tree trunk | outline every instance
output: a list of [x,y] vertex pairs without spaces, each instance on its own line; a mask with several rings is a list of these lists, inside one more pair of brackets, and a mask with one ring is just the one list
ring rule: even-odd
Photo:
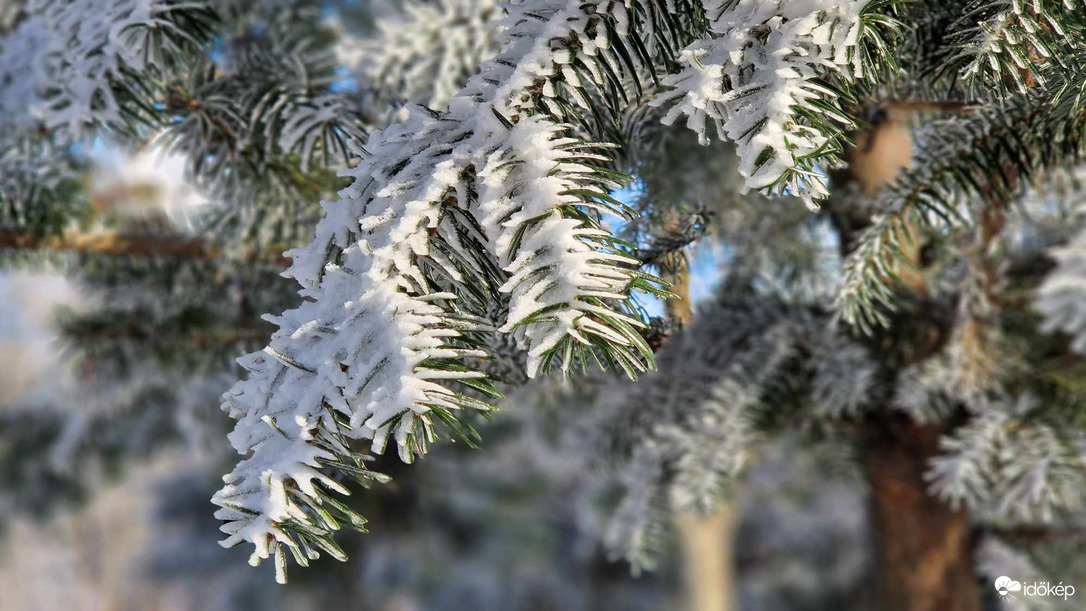
[[923,475],[929,467],[929,461],[938,451],[938,443],[946,428],[945,424],[923,424],[907,421],[899,427],[888,428],[885,422],[878,423],[869,431],[872,435],[863,448],[863,463],[869,483],[874,535],[877,549],[878,567],[876,583],[877,607],[880,611],[980,611],[981,604],[973,557],[970,519],[966,509],[954,510],[946,503],[929,494]]
[[[955,509],[930,494],[924,478],[932,457],[939,453],[939,440],[954,423],[920,424],[901,414],[881,413],[872,415],[863,423],[861,435],[862,460],[870,487],[871,516],[878,561],[876,582],[877,608],[881,611],[980,611],[981,603],[974,563],[969,512]],[[907,126],[907,109],[890,109],[882,111],[867,133],[855,134],[856,147],[848,151],[849,175],[863,193],[874,197],[886,184],[911,165],[912,136]],[[894,336],[873,342],[883,347],[879,354],[891,370],[931,357],[946,332],[927,312],[913,313],[905,319],[919,324],[916,328],[895,323]],[[922,299],[927,292],[920,253],[921,235],[916,227],[905,227],[912,239],[904,243],[903,258],[911,263],[897,270],[897,289]]]
[[[682,560],[683,588],[683,606],[688,611],[730,611],[733,607],[734,573],[733,556],[736,522],[732,505],[726,501],[715,513],[705,515],[689,512],[675,515],[675,523]],[[666,302],[667,314],[672,321],[681,324],[688,323],[693,313],[690,297],[690,276],[687,264],[683,262],[677,265],[676,271],[667,278],[672,284],[670,290],[680,297]]]
[[687,611],[730,611],[733,607],[734,575],[732,556],[736,527],[734,511],[732,504],[724,504],[717,512],[707,515],[684,513],[675,516],[683,562],[684,604]]

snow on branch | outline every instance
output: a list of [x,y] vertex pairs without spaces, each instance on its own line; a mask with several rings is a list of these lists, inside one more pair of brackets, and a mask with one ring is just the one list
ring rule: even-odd
[[465,81],[476,73],[482,61],[491,59],[501,50],[497,34],[497,23],[502,13],[497,0],[440,0],[436,2],[405,2],[403,19],[384,19],[379,22],[380,35],[361,46],[362,60],[358,66],[364,81],[382,99],[393,93],[411,103],[423,104],[434,109],[443,110]]
[[929,471],[924,475],[930,484],[931,493],[948,502],[956,508],[964,504],[972,506],[989,501],[992,494],[991,483],[994,477],[997,448],[1004,441],[1008,416],[1003,410],[990,409],[981,413],[952,437],[944,437],[940,443],[943,454],[933,459]]
[[985,95],[993,92],[1006,93],[1009,89],[1022,93],[1033,87],[1046,85],[1045,72],[1055,68],[1062,70],[1072,69],[1063,62],[1069,49],[1081,48],[1086,21],[1083,17],[1086,4],[1079,0],[972,0],[966,7],[949,41],[954,49],[940,69],[953,78],[960,78],[971,84],[974,95]]
[[[599,211],[628,216],[628,210],[608,193],[626,180],[606,168],[608,146],[579,139],[572,128],[536,105],[535,93],[571,78],[569,62],[597,63],[608,47],[600,32],[630,25],[624,3],[554,0],[513,4],[505,23],[504,50],[450,102],[448,113],[413,106],[406,121],[370,134],[362,161],[342,173],[355,181],[329,203],[312,245],[288,253],[295,261],[287,273],[302,285],[303,305],[271,320],[281,327],[266,350],[241,359],[251,375],[224,396],[224,407],[238,422],[231,439],[244,458],[215,497],[227,544],[254,543],[254,563],[275,554],[280,579],[285,579],[285,548],[304,564],[311,544],[335,550],[330,535],[336,524],[322,513],[326,503],[336,503],[329,492],[345,492],[327,473],[335,470],[372,479],[354,440],[367,439],[379,454],[391,436],[404,462],[425,453],[442,423],[470,443],[477,435],[458,416],[468,409],[486,411],[497,393],[478,364],[487,357],[486,334],[512,334],[527,355],[529,375],[596,363],[634,375],[652,366],[652,352],[636,330],[644,324],[630,299],[631,290],[662,294],[656,279],[639,271],[637,261],[599,224]],[[487,321],[496,294],[509,301],[505,320]]]
[[161,72],[179,59],[188,47],[199,46],[198,38],[206,33],[212,18],[204,3],[168,0],[31,0],[26,7],[27,15],[12,32],[0,40],[0,130],[29,131],[42,126],[49,131],[57,130],[68,139],[78,138],[85,129],[94,125],[125,126],[127,114],[146,112],[136,104],[129,104],[130,98],[145,98],[145,84],[131,75]]
[[1057,262],[1056,268],[1048,275],[1039,290],[1034,306],[1045,317],[1044,328],[1046,332],[1063,331],[1072,338],[1072,348],[1077,352],[1086,354],[1086,231],[1082,231],[1065,246],[1053,249],[1049,253]]
[[[819,309],[783,302],[735,284],[724,284],[715,302],[699,309],[690,325],[669,338],[658,352],[659,370],[646,375],[636,386],[615,384],[602,389],[598,406],[591,414],[579,445],[600,448],[603,463],[612,473],[621,497],[604,537],[607,545],[631,563],[636,571],[654,566],[673,512],[711,513],[728,497],[734,481],[742,476],[771,424],[794,401],[813,404],[803,426],[858,418],[882,392],[877,367],[867,349],[840,332]],[[788,423],[795,424],[796,412],[788,412]]]
[[719,136],[737,143],[746,188],[802,196],[809,206],[829,194],[823,165],[839,163],[842,132],[853,124],[841,107],[841,85],[873,75],[874,68],[865,45],[881,45],[877,25],[886,19],[877,12],[886,2],[811,0],[705,0],[705,12],[710,21],[711,37],[689,45],[681,53],[682,71],[662,80],[674,89],[653,102],[657,105],[674,104],[663,120],[670,124],[685,114],[688,126],[707,142],[707,123],[712,122]]
[[1039,401],[1027,394],[1016,397],[1001,397],[995,400],[976,402],[969,407],[977,414],[969,423],[941,441],[942,454],[933,459],[925,477],[933,494],[957,507],[963,504],[998,519],[1049,522],[1062,513],[1081,506],[1083,499],[1083,436],[1073,429],[1058,429],[1037,419]]
[[796,354],[797,339],[806,329],[801,328],[811,320],[796,309],[796,320],[790,319],[791,310],[750,297],[737,299],[722,295],[717,302],[698,311],[691,326],[671,338],[661,347],[658,359],[661,369],[648,375],[635,386],[613,386],[604,390],[589,427],[588,447],[602,447],[623,495],[605,535],[606,544],[633,564],[634,571],[653,568],[659,551],[659,531],[666,530],[670,513],[676,510],[708,512],[727,497],[732,481],[743,471],[757,432],[754,423],[767,386],[778,378],[785,363]]

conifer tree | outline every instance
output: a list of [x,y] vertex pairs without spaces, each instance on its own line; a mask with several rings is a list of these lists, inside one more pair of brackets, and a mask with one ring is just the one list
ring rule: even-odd
[[[271,340],[238,361],[245,372],[222,396],[222,409],[237,422],[228,440],[241,457],[214,498],[227,545],[252,545],[250,563],[273,560],[278,580],[286,581],[288,559],[304,567],[322,554],[344,559],[334,531],[367,523],[343,497],[387,478],[385,453],[411,464],[444,438],[479,445],[504,391],[525,379],[564,375],[574,387],[603,389],[568,426],[626,490],[607,540],[637,568],[654,565],[676,513],[717,511],[765,438],[789,431],[850,451],[866,478],[878,548],[880,609],[981,609],[978,571],[996,570],[974,558],[979,536],[1067,526],[1081,505],[1084,475],[1082,353],[1086,348],[1080,179],[1086,124],[1086,9],[1081,0],[801,0],[445,0],[417,3],[403,15],[384,14],[370,41],[340,40],[309,2],[30,0],[0,12],[0,243],[20,261],[69,252],[79,273],[114,288],[125,265],[170,258],[169,285],[201,304],[199,317],[159,286],[78,332],[160,338],[204,323],[200,338],[226,336],[230,348],[253,344],[251,331],[230,323],[231,312],[271,311]],[[97,136],[135,147],[153,144],[186,158],[189,178],[217,202],[193,234],[102,214],[76,194],[81,145]],[[713,239],[731,251],[717,295],[688,321],[651,319],[645,300],[676,298],[662,277],[675,279],[688,245]],[[246,288],[232,306],[196,296],[221,287],[225,277]],[[283,267],[301,298],[286,297],[260,275]]]

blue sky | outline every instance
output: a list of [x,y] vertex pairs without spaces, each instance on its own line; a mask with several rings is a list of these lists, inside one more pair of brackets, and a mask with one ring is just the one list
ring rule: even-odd
[[[720,281],[726,254],[716,244],[704,243],[693,249],[688,249],[691,265],[691,283],[690,287],[691,299],[695,306],[706,298],[711,297]],[[612,194],[617,199],[633,207],[639,192],[639,181],[634,180],[631,185]],[[664,312],[663,304],[660,300],[644,295],[637,295],[637,301],[652,316],[662,316]],[[621,228],[623,221],[615,217],[608,217],[604,222],[612,227]]]

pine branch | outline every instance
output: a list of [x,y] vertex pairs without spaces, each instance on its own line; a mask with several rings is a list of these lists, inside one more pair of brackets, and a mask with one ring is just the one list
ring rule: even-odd
[[1086,275],[1086,231],[1081,231],[1067,244],[1049,251],[1048,255],[1056,261],[1056,268],[1045,279],[1043,283],[1038,289],[1034,306],[1045,318],[1044,329],[1049,332],[1060,331],[1067,333],[1072,339],[1071,349],[1081,354],[1086,353],[1086,313],[1084,306],[1083,280]]
[[[42,236],[11,230],[0,229],[0,250],[39,250],[115,256],[147,256],[186,259],[214,259],[222,256],[222,247],[200,238],[190,238],[174,235],[148,234],[136,234],[112,231],[89,233],[78,233],[70,232],[60,235]],[[280,254],[284,248],[271,247],[264,250],[247,254],[241,258],[251,262],[282,263],[287,260]]]
[[320,176],[322,170],[345,166],[362,145],[369,118],[353,96],[335,90],[335,73],[330,53],[316,46],[312,37],[290,35],[298,20],[318,20],[319,16],[289,11],[277,16],[260,36],[236,40],[224,66],[209,57],[200,57],[189,64],[181,77],[161,81],[163,111],[157,119],[155,142],[190,158],[189,171],[194,182],[214,198],[229,203],[227,210],[243,218],[264,199],[300,199],[308,201],[322,197],[332,181]]
[[[268,200],[317,200],[333,181],[314,182],[310,168],[345,165],[364,137],[366,118],[355,98],[338,90],[329,32],[318,25],[324,18],[316,8],[268,11],[259,31],[230,35],[224,15],[246,21],[251,16],[216,14],[206,2],[81,0],[77,2],[32,2],[25,18],[0,43],[0,126],[7,128],[5,136],[57,143],[59,149],[100,129],[122,143],[153,141],[188,157],[190,177],[212,200],[220,203],[206,228],[220,233],[233,229],[235,239],[269,232]],[[29,202],[6,203],[7,191],[27,191],[16,180],[21,177],[5,172],[0,188],[0,203],[27,218]],[[309,233],[310,215],[296,215],[292,222]],[[48,198],[49,192],[29,190],[35,200]],[[213,54],[208,45],[214,37],[223,47]],[[281,225],[290,225],[291,214],[276,220]]]
[[496,0],[440,0],[436,3],[413,1],[404,4],[402,19],[384,19],[378,23],[379,35],[358,45],[365,58],[357,66],[366,87],[380,100],[390,102],[406,101],[443,111],[463,84],[477,72],[482,62],[492,59],[500,50],[497,24],[503,13]]
[[963,215],[963,202],[975,197],[995,207],[1002,207],[1018,195],[1020,187],[1042,170],[1055,168],[1082,159],[1086,137],[1086,75],[1078,71],[1070,81],[978,111],[929,135],[915,168],[907,171],[881,194],[873,207],[880,212],[874,223],[863,231],[845,262],[843,280],[835,300],[835,308],[843,320],[868,332],[889,322],[882,309],[893,309],[896,298],[893,286],[896,269],[906,264],[901,256],[902,245],[915,238],[910,228],[916,226],[928,231],[959,227],[969,222]]
[[735,295],[743,290],[734,285],[722,288],[716,302],[700,309],[688,325],[670,336],[658,352],[659,371],[647,374],[635,385],[604,384],[579,444],[600,448],[602,467],[610,472],[623,493],[605,536],[606,545],[631,563],[635,571],[652,568],[660,555],[673,513],[682,511],[713,512],[726,497],[734,480],[742,474],[769,424],[778,419],[794,426],[797,414],[785,411],[784,403],[814,397],[815,410],[800,417],[833,420],[855,416],[869,406],[878,386],[876,367],[865,349],[826,325],[826,315],[802,306],[793,306],[753,294]]
[[62,142],[73,142],[93,127],[104,126],[129,134],[132,120],[147,122],[156,112],[145,101],[147,94],[144,78],[150,75],[165,75],[209,40],[215,17],[204,3],[157,0],[144,3],[132,1],[90,0],[56,4],[39,0],[28,6],[27,17],[0,41],[0,126],[8,133],[54,132]]
[[38,236],[17,231],[0,230],[0,249],[27,250],[41,249],[55,251],[67,251],[115,256],[131,255],[136,256],[160,256],[180,258],[213,258],[219,254],[219,249],[208,245],[204,240],[150,235],[129,235],[112,232],[81,234],[70,233],[58,236]]
[[[255,543],[254,562],[302,545],[328,541],[332,526],[314,512],[314,503],[331,502],[327,492],[308,484],[315,478],[329,486],[324,467],[353,469],[362,456],[339,439],[369,439],[378,453],[392,436],[404,462],[425,453],[443,425],[469,442],[476,436],[456,415],[466,409],[487,411],[497,393],[485,373],[467,364],[486,357],[484,338],[489,332],[512,334],[528,355],[528,374],[587,367],[591,361],[635,375],[651,366],[652,352],[635,328],[644,324],[629,298],[632,290],[664,294],[620,243],[599,227],[599,212],[629,214],[608,192],[626,180],[606,169],[608,146],[580,140],[562,120],[581,112],[556,104],[565,95],[592,109],[585,87],[612,87],[621,49],[671,44],[655,34],[676,28],[676,4],[610,2],[597,6],[569,0],[514,5],[506,22],[505,49],[451,101],[448,114],[415,108],[407,121],[370,135],[365,159],[344,173],[356,179],[319,224],[315,243],[294,253],[290,272],[311,300],[273,320],[281,327],[266,350],[242,360],[252,375],[224,397],[224,406],[239,423],[231,438],[238,452],[253,454],[239,465],[215,499],[230,543]],[[496,295],[509,294],[508,318],[493,326],[484,317]],[[285,579],[283,562],[277,561],[279,579]]]
[[952,51],[942,65],[935,71],[935,78],[960,79],[966,82],[972,93],[989,97],[993,91],[1003,96],[1010,92],[1022,94],[1037,86],[1045,86],[1052,71],[1069,72],[1075,67],[1065,61],[1068,55],[1083,49],[1082,42],[1086,29],[1086,18],[1082,17],[1086,5],[1079,0],[971,0],[965,7],[957,21],[948,29],[951,33],[946,42]]
[[842,165],[843,133],[854,125],[841,105],[850,98],[850,88],[859,81],[875,82],[876,66],[893,62],[888,49],[900,26],[892,17],[901,6],[894,0],[802,4],[753,0],[712,0],[705,3],[711,37],[688,46],[681,55],[682,72],[664,79],[664,83],[675,88],[653,104],[675,104],[663,120],[668,124],[686,114],[688,124],[706,142],[706,122],[713,122],[720,137],[737,143],[746,188],[773,194],[789,193],[802,198],[811,207],[828,194],[824,168]]

